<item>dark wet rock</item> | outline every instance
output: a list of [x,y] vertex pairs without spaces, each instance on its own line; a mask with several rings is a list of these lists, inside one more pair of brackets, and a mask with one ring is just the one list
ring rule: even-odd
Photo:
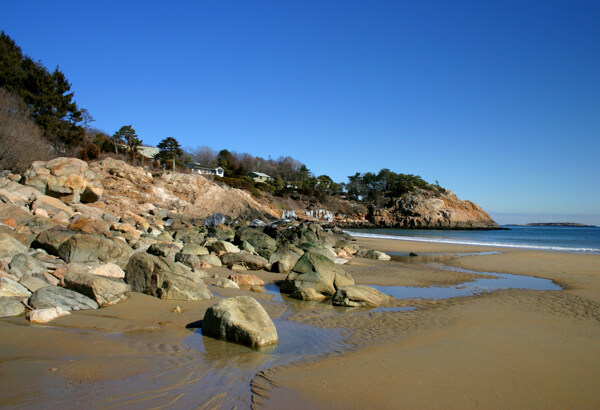
[[68,263],[72,262],[98,264],[109,262],[116,263],[123,268],[126,264],[133,251],[127,244],[120,240],[111,240],[103,237],[84,234],[76,234],[60,245],[58,252],[58,256]]
[[0,297],[0,318],[8,317],[12,317],[25,315],[26,311],[25,307],[19,298],[5,297]]
[[163,242],[158,242],[153,244],[147,249],[147,253],[157,256],[165,257],[170,259],[174,259],[176,254],[181,251],[179,247],[173,243]]
[[229,267],[236,264],[244,265],[249,269],[254,270],[258,270],[262,269],[267,265],[268,261],[264,258],[260,256],[252,254],[242,251],[243,252],[231,253],[227,253],[222,255],[221,259],[223,264]]
[[215,227],[209,227],[208,229],[207,236],[215,238],[219,240],[229,241],[232,242],[235,236],[235,231],[231,228],[222,224]]
[[44,231],[40,233],[32,243],[30,247],[37,249],[43,249],[48,253],[52,255],[58,256],[58,250],[60,246],[74,235],[76,234],[69,229],[60,227],[55,227]]
[[93,274],[69,270],[64,278],[64,283],[66,288],[80,293],[96,301],[100,307],[110,306],[118,303],[128,298],[129,286],[120,280],[115,280]]
[[125,269],[125,282],[130,285],[132,291],[144,293],[163,299],[188,300],[204,300],[211,299],[212,295],[199,276],[194,274],[190,271],[186,271],[183,266],[165,257],[159,257],[140,252],[133,255],[130,259]]
[[271,271],[281,273],[289,273],[303,254],[304,254],[304,251],[298,247],[292,244],[286,243],[279,245],[274,253],[272,253],[269,259],[269,263],[271,264]]
[[318,253],[306,252],[299,260],[283,282],[281,287],[281,291],[287,293],[292,293],[305,288],[314,288],[316,291],[325,295],[333,295],[338,288],[354,284],[352,277],[328,258]]
[[393,300],[393,297],[386,295],[371,287],[360,285],[353,286],[347,286],[339,288],[334,295],[331,302],[335,305],[349,307],[377,307],[390,301]]
[[5,257],[14,257],[16,254],[25,252],[28,248],[12,236],[6,233],[0,233],[0,257],[4,258]]
[[239,296],[237,297],[225,299],[208,308],[203,319],[202,326],[202,330],[203,334],[208,335],[231,342],[246,345],[252,347],[259,347],[278,343],[278,335],[274,324],[264,309],[254,298],[247,296]]
[[263,257],[268,259],[277,248],[277,242],[268,235],[254,228],[242,227],[236,232],[235,241],[240,244],[244,241],[249,242],[255,249],[258,254]]
[[98,305],[94,300],[80,293],[60,287],[48,286],[49,287],[40,288],[32,294],[29,300],[29,304],[36,309],[40,309],[56,307],[60,307],[68,311],[73,310],[78,310],[97,309]]

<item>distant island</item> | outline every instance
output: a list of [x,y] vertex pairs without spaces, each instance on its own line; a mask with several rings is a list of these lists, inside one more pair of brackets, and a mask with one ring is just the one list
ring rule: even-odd
[[545,227],[543,226],[552,227],[598,227],[594,225],[589,225],[580,223],[566,222],[547,222],[545,223],[529,223],[524,225],[516,224],[509,224],[506,226],[540,226]]

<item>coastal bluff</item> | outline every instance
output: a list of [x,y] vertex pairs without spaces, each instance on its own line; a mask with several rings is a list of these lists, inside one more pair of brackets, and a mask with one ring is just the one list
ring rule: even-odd
[[498,229],[498,225],[479,205],[467,200],[461,200],[453,193],[447,190],[443,192],[434,192],[418,189],[413,192],[408,193],[397,199],[393,200],[389,206],[370,210],[367,220],[375,227],[390,227],[410,229]]

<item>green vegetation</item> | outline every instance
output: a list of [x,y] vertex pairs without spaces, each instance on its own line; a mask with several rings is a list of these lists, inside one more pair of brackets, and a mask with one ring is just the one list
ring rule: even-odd
[[11,38],[3,32],[0,32],[0,87],[20,98],[28,107],[29,115],[41,130],[45,138],[52,143],[56,150],[64,152],[67,148],[78,144],[83,140],[85,133],[84,129],[80,124],[83,120],[82,112],[73,99],[74,95],[70,91],[71,85],[67,80],[63,72],[57,68],[51,72],[39,62],[23,55],[21,50]]

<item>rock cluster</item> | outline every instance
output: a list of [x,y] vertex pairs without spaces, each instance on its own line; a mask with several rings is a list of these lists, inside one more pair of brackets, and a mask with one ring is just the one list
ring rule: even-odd
[[[64,315],[70,311],[101,308],[124,301],[130,292],[139,292],[163,299],[186,300],[207,300],[213,297],[204,281],[213,266],[225,266],[234,272],[227,278],[218,278],[216,285],[223,288],[259,290],[265,282],[246,271],[266,270],[282,274],[281,290],[300,300],[321,300],[331,297],[334,304],[345,306],[370,306],[385,303],[390,299],[370,288],[354,285],[354,279],[340,267],[354,256],[384,260],[390,258],[381,252],[360,250],[349,235],[338,228],[326,229],[315,223],[303,223],[281,220],[270,223],[243,223],[255,218],[259,204],[220,206],[229,215],[218,214],[206,215],[185,213],[185,209],[197,210],[208,195],[221,192],[198,176],[180,175],[162,176],[160,182],[149,172],[112,159],[107,159],[90,167],[85,162],[72,158],[58,158],[47,162],[37,162],[21,177],[4,172],[0,179],[0,317],[27,315],[31,320],[42,323]],[[245,296],[221,301],[207,312],[203,326],[207,334],[256,347],[277,342],[277,334],[274,326],[258,302]],[[237,192],[227,191],[231,201],[247,197]],[[225,224],[237,210],[240,218],[230,225]],[[130,192],[137,192],[136,204],[130,204]]]

